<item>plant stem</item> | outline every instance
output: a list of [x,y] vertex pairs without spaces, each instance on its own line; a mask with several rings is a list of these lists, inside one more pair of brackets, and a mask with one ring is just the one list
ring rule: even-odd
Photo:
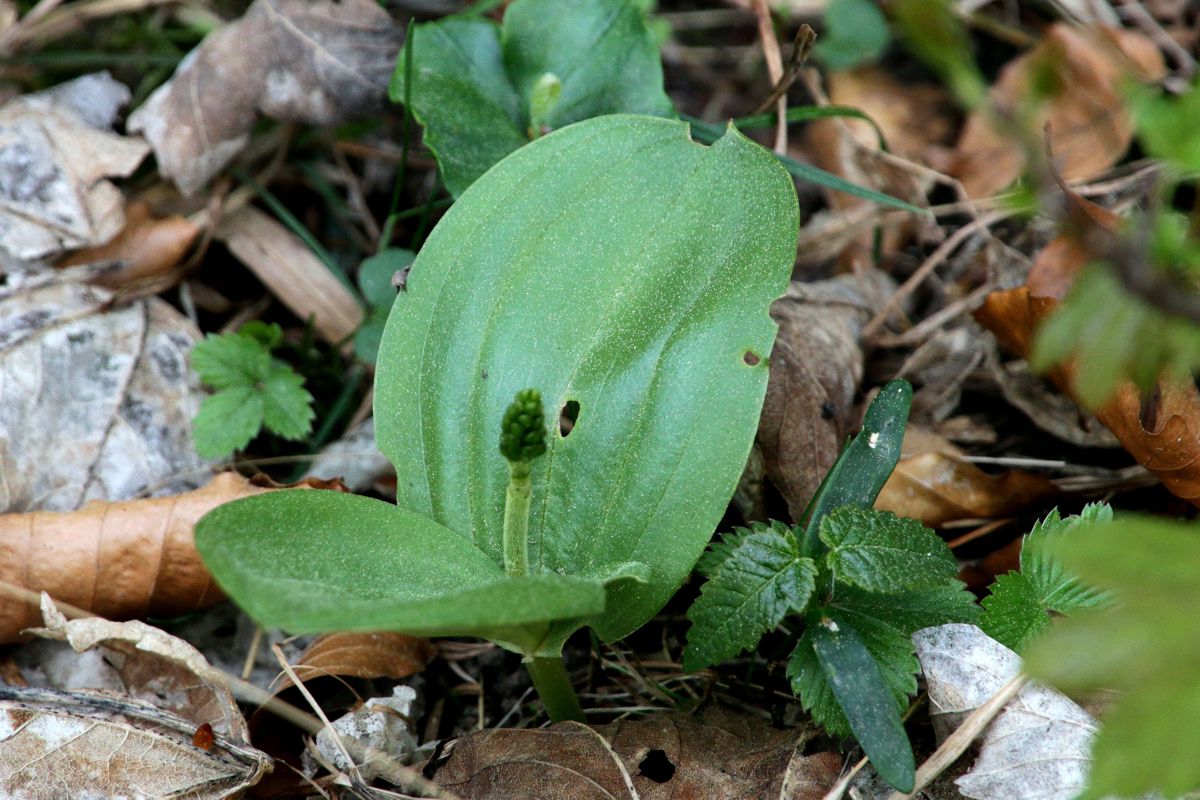
[[538,694],[552,721],[558,722],[571,720],[581,722],[585,719],[581,704],[568,676],[562,658],[534,656],[526,659],[525,664]]
[[531,491],[530,466],[528,461],[510,461],[510,480],[507,487],[503,533],[503,557],[506,574],[511,577],[519,577],[529,575],[528,544],[528,525]]

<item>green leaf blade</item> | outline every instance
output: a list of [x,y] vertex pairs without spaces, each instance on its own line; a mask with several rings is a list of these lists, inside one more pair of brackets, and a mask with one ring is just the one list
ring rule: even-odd
[[797,557],[793,542],[771,530],[742,536],[736,549],[703,586],[699,597],[687,614],[692,622],[684,655],[684,669],[691,671],[725,660],[756,646],[762,635],[775,627],[789,611],[803,612],[815,588],[816,566],[810,559]]
[[825,477],[804,516],[805,532],[802,542],[802,554],[817,557],[826,549],[818,536],[822,520],[834,510],[846,506],[871,507],[899,460],[905,428],[912,402],[912,387],[906,381],[898,380],[889,383],[880,390],[866,412],[862,429],[846,447]]
[[811,639],[816,658],[833,694],[844,712],[851,730],[881,777],[897,790],[907,792],[912,791],[915,781],[915,760],[895,702],[874,658],[856,630],[846,624],[830,620],[813,626]]
[[1012,572],[997,577],[989,596],[983,599],[982,604],[985,610],[980,626],[988,635],[1016,652],[1022,652],[1030,641],[1050,625],[1050,617],[1036,586],[1023,573]]
[[216,508],[201,519],[195,532],[196,547],[223,589],[261,624],[301,632],[348,630],[393,630],[418,635],[474,635],[537,646],[547,624],[557,619],[582,617],[604,608],[605,593],[600,582],[558,575],[542,575],[510,580],[496,564],[460,537],[416,514],[370,498],[322,490],[283,490],[241,499]]
[[190,354],[191,365],[204,383],[217,390],[252,385],[269,371],[270,356],[266,348],[252,336],[236,334],[217,335],[209,334],[204,340],[194,345]]
[[262,421],[266,428],[284,439],[300,440],[309,434],[315,414],[312,408],[313,397],[304,387],[305,379],[283,362],[273,359],[271,370],[261,383],[262,409]]
[[235,386],[220,391],[204,399],[193,423],[193,432],[197,453],[206,458],[221,458],[245,447],[260,431],[263,421],[263,395],[252,388],[244,386]]
[[824,518],[820,526],[820,539],[829,549],[826,560],[838,579],[872,592],[887,593],[933,587],[952,579],[958,572],[957,561],[945,543],[935,534],[916,520],[898,517],[890,512],[881,512],[854,506],[846,506],[835,511]]
[[509,157],[465,193],[435,229],[417,259],[385,330],[377,378],[376,415],[379,446],[399,470],[398,502],[460,533],[499,563],[506,471],[495,447],[501,413],[517,389],[537,386],[553,419],[569,399],[579,403],[578,419],[568,437],[554,432],[546,455],[534,464],[529,559],[534,570],[600,578],[612,565],[635,560],[652,566],[654,576],[646,585],[624,580],[610,588],[606,613],[590,622],[606,640],[626,635],[657,611],[689,574],[725,509],[751,444],[766,383],[766,362],[776,330],[766,310],[786,286],[794,251],[798,209],[790,181],[768,153],[733,131],[708,149],[690,142],[681,123],[647,117],[611,116],[582,122],[544,137]]

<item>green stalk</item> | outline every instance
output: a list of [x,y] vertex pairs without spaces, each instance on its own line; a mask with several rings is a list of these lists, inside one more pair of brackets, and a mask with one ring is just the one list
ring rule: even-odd
[[552,721],[558,722],[571,720],[581,722],[585,720],[581,704],[568,676],[562,658],[534,656],[525,660],[525,664],[538,694]]
[[531,486],[529,461],[510,462],[510,480],[507,486],[503,532],[503,557],[506,574],[511,577],[522,577],[529,574],[528,544],[528,521],[530,510]]

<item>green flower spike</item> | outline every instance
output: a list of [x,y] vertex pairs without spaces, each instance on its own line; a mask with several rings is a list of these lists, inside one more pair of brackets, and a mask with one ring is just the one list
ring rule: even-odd
[[510,463],[529,462],[546,452],[546,441],[545,421],[540,392],[536,389],[525,389],[517,392],[514,400],[508,407],[504,415],[501,428],[500,451]]

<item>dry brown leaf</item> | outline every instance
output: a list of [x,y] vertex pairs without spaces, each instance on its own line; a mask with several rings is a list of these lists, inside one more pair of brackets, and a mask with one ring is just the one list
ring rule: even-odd
[[780,328],[770,359],[770,376],[756,440],[764,459],[766,474],[788,503],[792,516],[798,519],[824,475],[838,455],[851,426],[857,423],[853,402],[863,371],[863,355],[858,341],[862,326],[879,310],[895,288],[890,278],[874,269],[861,275],[844,275],[831,280],[805,284],[794,281],[785,296],[774,303],[770,312]]
[[0,796],[25,800],[61,800],[65,798],[128,798],[132,800],[154,800],[167,797],[185,797],[206,800],[236,797],[259,780],[270,764],[260,752],[218,736],[207,750],[192,743],[198,725],[144,702],[90,693],[70,693],[38,688],[0,686]]
[[371,0],[256,0],[242,18],[209,35],[180,65],[174,76],[129,117],[129,131],[142,132],[153,146],[161,174],[173,180],[184,194],[193,194],[244,148],[259,112],[282,121],[331,126],[376,111],[381,104],[404,35],[385,10]]
[[1043,504],[1060,493],[1050,479],[1013,469],[994,476],[964,460],[957,448],[942,438],[911,425],[906,431],[901,459],[879,495],[875,507],[901,516],[914,518],[929,526],[938,526],[960,520],[1006,517]]
[[129,203],[125,210],[125,226],[117,236],[106,244],[77,251],[59,263],[59,267],[89,264],[111,263],[115,268],[98,276],[94,283],[109,288],[116,289],[162,276],[178,264],[200,232],[200,228],[179,215],[162,218],[155,217],[148,204],[141,202]]
[[776,729],[763,721],[713,709],[702,718],[675,712],[664,712],[645,719],[621,721],[592,728],[576,723],[560,723],[541,730],[500,729],[473,733],[456,741],[447,761],[433,777],[438,784],[468,800],[491,798],[569,798],[583,800],[639,797],[643,800],[755,800],[781,796],[780,787],[786,776],[797,791],[788,798],[818,800],[836,782],[843,760],[835,753],[819,753],[805,757],[796,754],[810,734]]
[[[296,675],[303,681],[327,675],[369,679],[385,677],[399,680],[421,671],[436,654],[436,649],[427,639],[391,632],[362,633],[352,632],[327,634],[317,637],[300,655],[293,666]],[[292,685],[290,678],[284,675],[279,691]]]
[[[1005,66],[990,93],[992,106],[1011,118],[1020,118],[1022,106],[1032,96],[1034,83],[1044,81],[1047,70],[1059,93],[1044,103],[1029,124],[1029,129],[1040,133],[1045,127],[1058,171],[1067,182],[1096,177],[1114,165],[1128,149],[1133,135],[1132,119],[1123,93],[1123,82],[1130,77],[1146,82],[1158,80],[1165,74],[1165,64],[1156,44],[1135,31],[1097,26],[1081,28],[1059,23],[1051,26],[1040,43]],[[1026,153],[1018,139],[995,120],[991,109],[979,109],[969,117],[958,142],[952,171],[971,198],[989,197],[1004,189],[1020,176],[1026,166]]]
[[[1193,383],[1185,385],[1165,381],[1146,397],[1129,381],[1119,385],[1112,399],[1094,413],[1134,458],[1163,482],[1174,495],[1200,506],[1200,394]],[[1022,357],[1028,355],[1035,330],[1064,297],[1075,275],[1094,259],[1079,235],[1069,232],[1057,237],[1038,255],[1025,286],[990,294],[975,315],[977,320],[994,333],[1004,347]],[[1075,206],[1076,225],[1095,230],[1116,231],[1118,218],[1112,213],[1075,195],[1070,197]],[[1048,375],[1063,393],[1071,397],[1074,380],[1073,366],[1069,362]]]
[[[38,512],[0,515],[0,580],[33,591],[44,591],[59,600],[106,617],[127,618],[151,614],[163,616],[175,615],[213,604],[223,598],[195,550],[192,539],[193,526],[205,512],[225,502],[264,491],[234,473],[218,474],[205,488],[167,498],[121,502],[94,502],[73,513]],[[0,642],[17,641],[22,630],[38,623],[38,610],[27,603],[6,597],[0,599]]]
[[48,91],[17,98],[0,108],[0,219],[0,274],[34,268],[39,260],[55,256],[64,250],[100,244],[115,236],[123,225],[124,196],[106,177],[128,175],[140,164],[149,149],[142,141],[113,134],[109,129],[120,106],[129,100],[129,90],[103,73],[85,76]]
[[158,495],[190,490],[206,481],[209,462],[195,454],[191,426],[202,396],[198,381],[188,368],[187,354],[199,335],[194,325],[165,302],[151,297],[117,308],[106,308],[113,295],[106,289],[87,285],[87,270],[78,268],[57,273],[46,273],[0,288],[0,511],[71,510],[92,499],[121,500],[148,492]]
[[[950,135],[951,127],[947,95],[939,87],[929,84],[901,83],[879,68],[874,66],[829,74],[827,89],[831,103],[860,109],[873,119],[882,131],[892,153],[919,163],[929,164],[933,154]],[[867,122],[851,118],[814,120],[806,129],[805,140],[814,164],[855,183],[920,205],[931,185],[930,174],[903,169],[896,164],[880,157],[878,135]],[[872,263],[873,230],[864,230],[841,256],[842,268],[863,267]],[[914,219],[883,226],[883,253],[892,252],[916,228]],[[871,205],[870,201],[833,190],[824,190],[829,207],[840,212]]]
[[252,271],[274,295],[298,317],[304,320],[312,318],[315,330],[328,342],[339,343],[346,341],[363,321],[363,310],[351,293],[294,233],[267,214],[252,207],[246,207],[223,219],[214,233],[246,267]]

